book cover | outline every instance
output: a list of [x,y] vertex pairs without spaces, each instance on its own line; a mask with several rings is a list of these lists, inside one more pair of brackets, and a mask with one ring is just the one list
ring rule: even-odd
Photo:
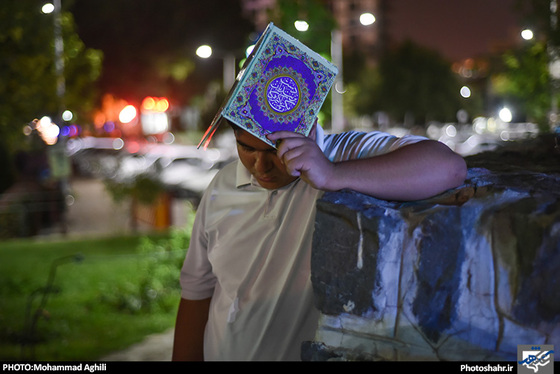
[[330,62],[287,33],[270,23],[241,69],[232,88],[198,146],[202,145],[206,148],[222,119],[226,119],[274,147],[275,145],[267,139],[266,135],[272,132],[284,130],[296,132],[307,136],[334,82],[338,69]]

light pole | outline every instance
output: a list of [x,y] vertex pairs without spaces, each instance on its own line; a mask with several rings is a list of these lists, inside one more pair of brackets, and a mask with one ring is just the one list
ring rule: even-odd
[[[342,96],[345,92],[344,88],[343,73],[343,57],[342,34],[342,30],[336,29],[331,32],[331,57],[334,63],[338,68],[339,72],[336,78],[333,86],[331,103],[332,109],[332,130],[334,133],[344,131],[344,117],[343,100]],[[361,25],[365,26],[369,26],[376,22],[375,16],[371,13],[366,12],[361,14],[359,18]]]
[[344,118],[343,99],[342,94],[344,93],[343,72],[343,59],[342,36],[342,32],[338,29],[331,31],[331,55],[332,61],[338,68],[338,72],[333,85],[331,101],[331,125],[333,133],[343,132],[344,127]]
[[45,4],[42,9],[44,14],[53,13],[54,37],[55,68],[56,80],[56,92],[58,99],[59,112],[58,114],[61,118],[64,107],[64,99],[66,88],[64,73],[64,44],[62,34],[61,7],[61,0],[54,0],[52,4]]

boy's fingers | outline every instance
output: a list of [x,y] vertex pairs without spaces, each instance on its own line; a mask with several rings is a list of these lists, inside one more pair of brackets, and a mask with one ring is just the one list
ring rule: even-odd
[[305,137],[301,134],[290,131],[276,131],[278,132],[274,132],[267,135],[267,138],[272,141],[276,141],[281,139],[290,138],[303,138]]

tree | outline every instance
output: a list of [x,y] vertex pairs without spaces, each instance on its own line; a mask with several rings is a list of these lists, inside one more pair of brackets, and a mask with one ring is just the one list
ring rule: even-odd
[[492,78],[492,85],[496,94],[510,100],[515,101],[519,111],[525,113],[527,120],[536,122],[542,131],[547,131],[549,127],[548,122],[548,115],[550,108],[552,99],[550,82],[548,70],[548,58],[546,45],[542,42],[538,42],[521,49],[509,51],[503,55],[503,67],[501,72],[496,74]]
[[523,19],[527,25],[532,25],[534,31],[544,39],[551,45],[556,46],[560,46],[560,18],[560,6],[556,5],[556,12],[554,15],[551,11],[553,0],[516,0],[515,4],[519,14],[523,16]]
[[[332,14],[326,6],[324,1],[316,0],[285,0],[277,2],[276,8],[271,11],[270,18],[276,25],[289,34],[294,36],[311,49],[325,56],[330,56],[331,37],[331,33],[336,27],[336,22]],[[306,21],[309,25],[309,29],[303,33],[295,29],[294,22],[298,20]]]
[[466,104],[459,95],[460,83],[456,75],[452,72],[450,64],[435,52],[416,45],[412,42],[406,41],[393,50],[389,50],[380,60],[378,67],[363,71],[362,78],[347,88],[354,91],[352,95],[357,114],[370,115],[379,111],[387,112],[395,121],[404,120],[405,117],[414,118],[415,124],[424,124],[430,121],[455,121],[458,109],[465,109]]
[[557,65],[560,58],[560,7],[557,0],[516,0],[518,11],[523,17],[524,22],[532,28],[538,41],[534,44],[516,51],[511,51],[504,56],[506,68],[505,73],[498,76],[502,84],[500,88],[502,93],[518,99],[530,120],[537,122],[541,132],[547,132],[551,130],[551,126],[558,125],[557,119],[558,105],[560,101],[560,79],[549,72],[549,65]]
[[[24,125],[35,118],[47,115],[54,119],[59,113],[59,102],[56,92],[56,78],[54,66],[54,23],[51,15],[42,14],[36,2],[13,0],[3,0],[0,9],[0,21],[3,31],[0,35],[0,97],[0,153],[9,158],[19,148],[24,146],[24,137],[22,132]],[[72,15],[63,11],[62,18],[62,30],[65,47],[64,59],[65,63],[66,90],[65,101],[68,106],[83,119],[95,98],[95,92],[92,85],[99,74],[102,55],[97,51],[86,48],[76,34]],[[2,159],[0,192],[6,188],[14,178],[13,172],[8,173],[10,160]]]

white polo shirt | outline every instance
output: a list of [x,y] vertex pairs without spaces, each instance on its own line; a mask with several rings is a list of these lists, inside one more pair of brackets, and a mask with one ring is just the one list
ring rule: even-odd
[[[236,161],[223,168],[209,186],[199,205],[188,252],[181,273],[182,298],[194,300],[212,298],[209,317],[205,332],[204,352],[205,360],[300,360],[301,342],[314,339],[319,314],[313,305],[313,295],[310,277],[310,260],[315,214],[315,202],[323,194],[299,179],[277,190],[268,190],[260,187],[240,161]],[[324,136],[319,127],[318,144],[332,161],[369,157],[389,152],[401,146],[426,139],[419,137],[398,138],[379,132],[363,133],[355,132]]]

